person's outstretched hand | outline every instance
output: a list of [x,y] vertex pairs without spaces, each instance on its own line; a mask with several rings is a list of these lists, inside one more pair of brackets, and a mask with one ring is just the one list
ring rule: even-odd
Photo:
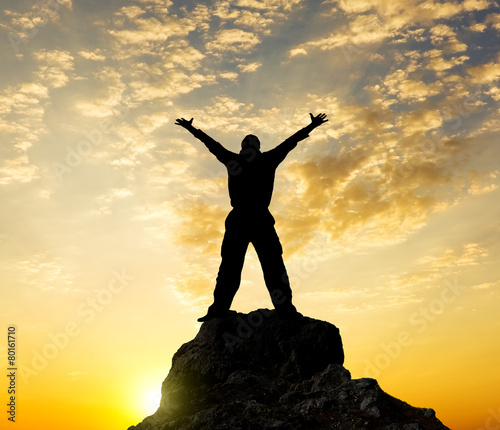
[[192,118],[189,120],[187,120],[183,118],[179,118],[177,119],[175,124],[183,127],[187,129],[188,129],[191,127],[192,127],[193,118]]
[[315,126],[313,127],[317,127],[325,122],[329,121],[326,118],[326,114],[322,113],[318,114],[317,116],[313,116],[313,115],[314,114],[310,113],[311,120],[311,124]]

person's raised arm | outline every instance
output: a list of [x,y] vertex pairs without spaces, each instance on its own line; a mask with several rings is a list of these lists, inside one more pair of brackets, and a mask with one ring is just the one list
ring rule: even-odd
[[311,123],[306,126],[292,135],[279,145],[275,148],[269,152],[275,154],[276,160],[279,164],[283,160],[290,151],[295,148],[300,141],[308,137],[310,132],[329,120],[325,118],[327,114],[321,113],[315,116],[310,112]]
[[191,134],[204,143],[211,153],[215,155],[218,160],[225,164],[231,159],[234,154],[229,151],[216,141],[201,130],[195,128],[192,124],[194,119],[187,120],[183,118],[177,118],[175,124],[180,126],[184,128],[191,133]]
[[310,112],[311,123],[303,129],[307,129],[310,131],[328,121],[328,119],[326,119],[327,115],[323,113],[318,114],[317,116],[313,116]]
[[311,122],[305,127],[300,130],[288,138],[287,141],[290,140],[298,142],[308,137],[310,132],[329,120],[325,118],[327,114],[321,113],[316,116],[310,113]]
[[194,118],[192,118],[189,120],[187,120],[183,118],[177,118],[175,124],[181,126],[187,130],[191,132],[195,129],[194,128],[192,124]]

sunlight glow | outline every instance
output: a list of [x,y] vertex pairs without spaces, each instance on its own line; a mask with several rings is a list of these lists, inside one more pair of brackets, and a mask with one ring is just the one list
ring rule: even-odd
[[146,415],[150,415],[156,412],[160,404],[161,398],[161,391],[160,387],[156,386],[153,388],[151,388],[143,394],[142,398],[140,403],[141,403],[142,410]]

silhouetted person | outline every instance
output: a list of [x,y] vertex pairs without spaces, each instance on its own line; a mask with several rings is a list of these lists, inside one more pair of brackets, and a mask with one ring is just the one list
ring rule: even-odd
[[252,243],[256,251],[263,270],[265,282],[275,308],[279,315],[284,318],[292,318],[299,315],[292,302],[292,293],[282,255],[283,250],[274,227],[275,221],[268,209],[271,200],[276,169],[290,151],[296,147],[298,142],[308,137],[312,130],[327,121],[325,113],[314,116],[310,113],[311,123],[290,137],[273,149],[264,153],[260,152],[260,141],[255,135],[247,135],[243,140],[239,154],[229,151],[201,130],[194,128],[192,124],[193,118],[189,120],[182,118],[176,120],[176,124],[183,127],[204,143],[209,150],[227,168],[229,195],[233,209],[226,218],[225,225],[226,229],[221,250],[222,259],[214,292],[214,301],[205,316],[197,320],[201,322],[226,315],[240,284],[243,265],[248,244]]

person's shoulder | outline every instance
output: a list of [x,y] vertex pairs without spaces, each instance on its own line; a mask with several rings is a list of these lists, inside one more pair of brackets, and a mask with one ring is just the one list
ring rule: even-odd
[[261,152],[261,155],[266,158],[272,157],[277,151],[278,146],[277,148],[277,146],[264,152]]
[[267,160],[271,160],[279,156],[283,151],[283,150],[279,145],[269,150],[262,153],[263,158]]

